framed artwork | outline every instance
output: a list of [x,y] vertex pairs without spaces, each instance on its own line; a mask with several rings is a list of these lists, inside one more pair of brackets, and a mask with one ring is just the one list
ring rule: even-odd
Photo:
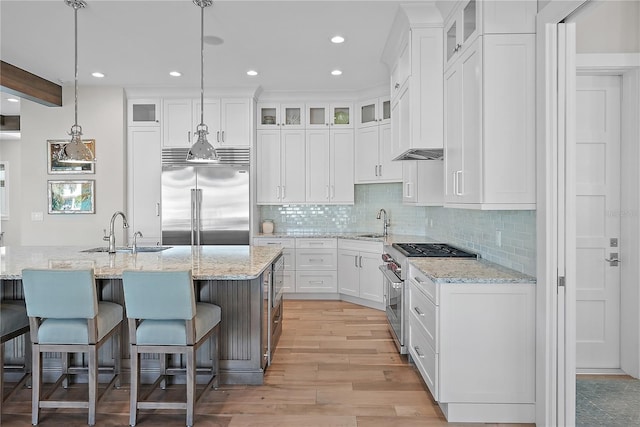
[[[48,154],[48,174],[91,174],[95,173],[95,163],[81,163],[77,164],[69,163],[63,163],[59,161],[62,150],[69,141],[63,140],[47,140]],[[95,155],[95,140],[91,139],[82,141]]]
[[66,180],[54,181],[50,180],[48,183],[48,214],[95,214],[95,180]]

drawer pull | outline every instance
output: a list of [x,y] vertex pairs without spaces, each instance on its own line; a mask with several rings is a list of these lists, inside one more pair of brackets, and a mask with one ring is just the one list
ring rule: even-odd
[[320,280],[321,281],[310,281],[307,283],[311,284],[320,285],[324,284],[324,281]]
[[420,308],[416,306],[415,308],[414,306],[414,311],[420,316],[424,316],[425,314],[419,309]]
[[418,283],[423,283],[423,280],[422,279],[418,277],[414,277],[414,280]]
[[421,349],[417,346],[414,346],[414,349],[419,358],[423,358],[426,356],[419,350]]
[[325,261],[322,259],[309,259],[309,262],[319,262],[321,263]]

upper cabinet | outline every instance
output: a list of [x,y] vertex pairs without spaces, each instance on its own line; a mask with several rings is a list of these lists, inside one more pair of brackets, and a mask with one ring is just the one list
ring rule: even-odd
[[227,147],[250,146],[252,141],[251,132],[251,100],[247,98],[204,98],[204,111],[201,111],[200,99],[184,98],[173,99],[169,98],[163,100],[163,147],[189,147],[195,142],[197,126],[201,123],[201,115],[204,114],[203,121],[207,125],[209,134],[208,139],[214,146]]
[[391,102],[389,96],[385,97],[381,97],[367,100],[358,103],[358,128],[361,128],[390,123],[391,117]]
[[465,0],[458,2],[445,22],[444,33],[445,68],[449,68],[454,60],[458,57],[472,44],[476,37],[482,34],[504,34],[535,33],[535,18],[537,11],[537,0],[514,1],[494,0]]
[[128,126],[149,126],[156,127],[160,126],[160,112],[161,102],[159,98],[154,98],[152,99],[142,99],[130,100],[128,103]]
[[306,104],[306,129],[323,128],[330,126],[336,128],[354,128],[353,104],[349,102],[343,102],[341,103],[314,103]]
[[[445,206],[458,208],[502,210],[535,209],[535,34],[523,32],[534,28],[526,17],[535,16],[535,8],[528,2],[483,2],[471,7],[469,2],[461,2],[453,15],[463,13],[465,7],[476,8],[476,15],[484,18],[479,20],[481,30],[477,37],[468,39],[465,46],[459,49],[452,58],[444,75],[445,100],[444,104],[445,138],[444,163]],[[516,30],[512,20],[519,16],[522,33],[504,33],[496,30]],[[486,33],[490,29],[496,33]]]
[[259,103],[257,107],[258,116],[257,119],[257,129],[275,129],[279,128],[294,129],[304,129],[306,124],[305,117],[305,105],[302,103]]

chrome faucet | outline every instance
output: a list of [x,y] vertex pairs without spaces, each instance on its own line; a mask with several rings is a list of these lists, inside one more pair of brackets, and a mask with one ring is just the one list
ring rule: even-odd
[[376,219],[381,219],[381,215],[384,214],[383,221],[383,236],[388,236],[388,228],[390,225],[390,221],[387,216],[387,213],[385,209],[380,209],[378,212]]
[[133,236],[132,253],[136,253],[137,249],[137,237],[143,237],[142,233],[140,231],[136,231]]
[[116,251],[114,228],[115,219],[118,215],[122,216],[123,222],[123,228],[128,228],[129,226],[126,217],[124,213],[120,211],[116,211],[111,218],[110,223],[109,236],[105,235],[102,239],[109,242],[108,253],[115,253]]

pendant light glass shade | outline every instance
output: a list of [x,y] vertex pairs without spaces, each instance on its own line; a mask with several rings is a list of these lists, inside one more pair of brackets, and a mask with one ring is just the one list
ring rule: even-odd
[[65,145],[59,157],[59,161],[65,163],[94,163],[95,159],[94,155],[91,151],[82,141],[82,127],[78,125],[78,58],[77,13],[78,9],[86,7],[86,2],[83,0],[65,0],[65,4],[74,9],[74,42],[75,49],[74,53],[75,59],[75,84],[74,88],[75,94],[75,106],[74,123],[69,133],[71,137],[71,141]]
[[196,142],[192,145],[187,154],[186,161],[191,162],[196,162],[209,163],[218,162],[219,158],[215,149],[207,140],[208,127],[204,122],[204,116],[203,112],[204,108],[204,8],[212,5],[212,0],[193,0],[193,3],[201,8],[201,36],[200,40],[201,44],[200,48],[201,58],[201,100],[200,104],[201,110],[201,120],[196,130],[197,138]]

